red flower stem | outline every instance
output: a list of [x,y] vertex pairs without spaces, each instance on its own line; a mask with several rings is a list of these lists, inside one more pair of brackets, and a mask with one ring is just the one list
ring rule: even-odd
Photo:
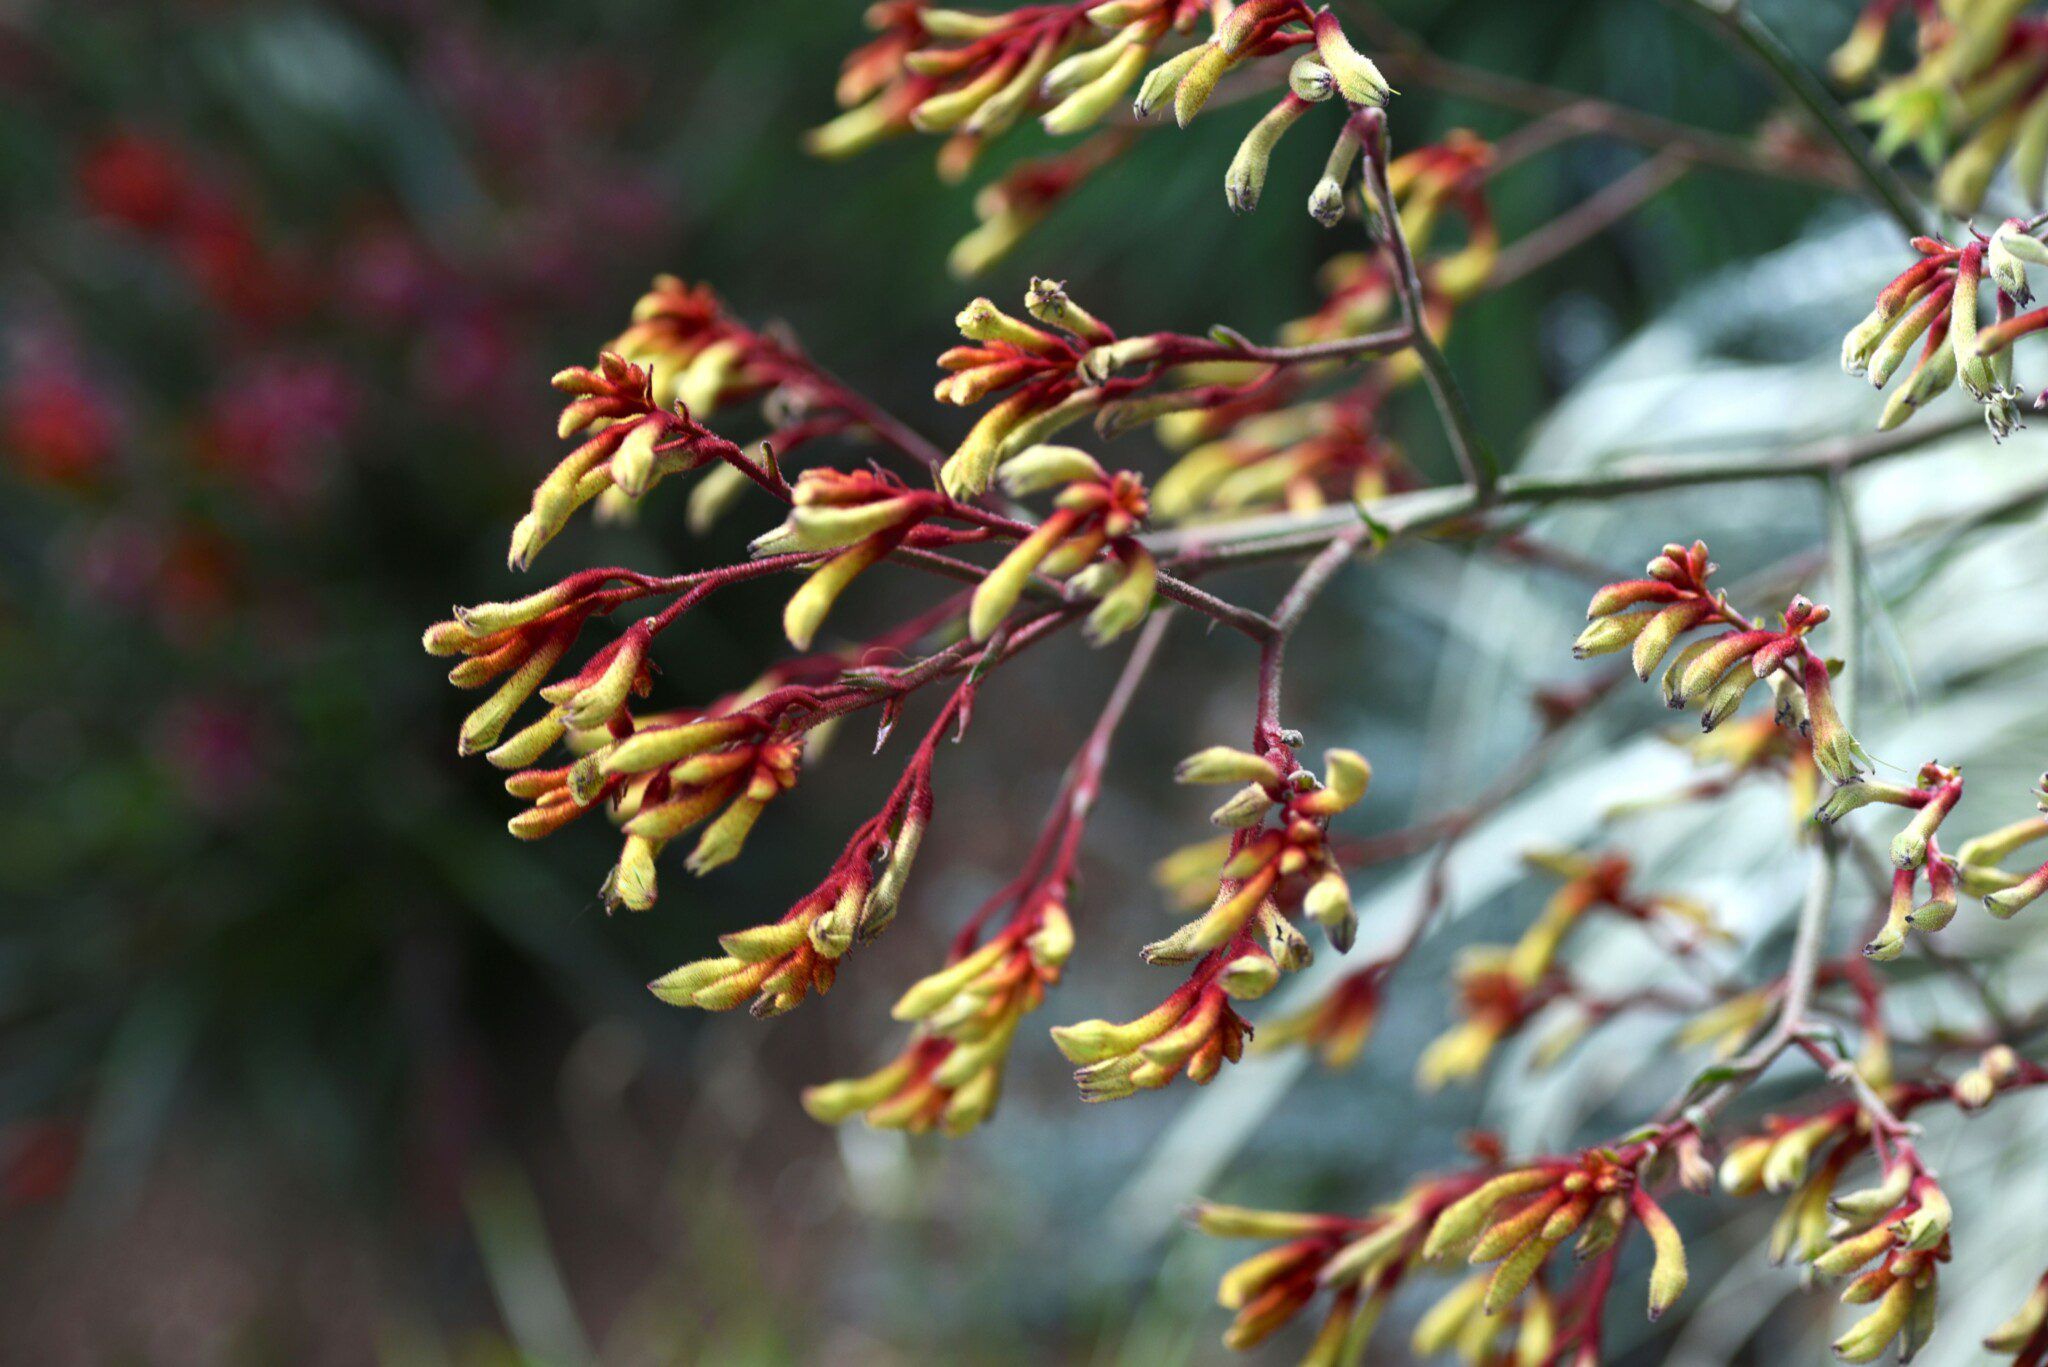
[[812,364],[810,369],[819,382],[830,389],[833,400],[853,418],[881,441],[934,473],[945,463],[945,454],[932,442],[821,367]]
[[1171,621],[1172,613],[1159,611],[1145,623],[1105,704],[1072,766],[1058,819],[1066,828],[1054,867],[1054,877],[1063,879],[1070,874],[1080,838],[1098,796],[1112,741],[1143,679],[1152,666]]
[[1171,620],[1171,613],[1157,611],[1145,624],[1090,734],[1068,769],[1050,814],[1043,824],[1018,875],[984,902],[962,927],[954,941],[953,956],[957,958],[977,945],[981,929],[999,908],[1016,907],[1033,888],[1070,882],[1079,840],[1097,796],[1110,745],[1143,678],[1150,669]]
[[848,685],[836,690],[825,690],[821,703],[798,724],[797,730],[808,730],[826,721],[896,698],[902,698],[940,678],[993,666],[999,660],[1005,661],[1045,639],[1078,618],[1086,605],[1066,605],[1049,611],[982,645],[965,639],[930,656],[889,680],[885,687],[869,688]]
[[1317,597],[1373,531],[1371,525],[1361,520],[1335,537],[1306,564],[1273,611],[1269,633],[1262,639],[1259,669],[1258,703],[1253,732],[1254,751],[1268,757],[1284,753],[1286,767],[1292,767],[1292,750],[1282,742],[1279,718],[1281,681],[1285,649],[1290,636]]

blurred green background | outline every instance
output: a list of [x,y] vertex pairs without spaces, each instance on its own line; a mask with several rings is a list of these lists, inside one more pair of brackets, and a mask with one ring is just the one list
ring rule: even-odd
[[[743,318],[788,322],[817,357],[945,443],[965,424],[929,401],[932,361],[971,292],[1011,299],[1040,272],[1125,329],[1271,328],[1314,307],[1314,271],[1334,242],[1291,207],[1322,156],[1307,136],[1281,151],[1269,207],[1245,220],[1225,213],[1219,183],[1246,109],[1147,137],[982,282],[948,280],[944,253],[972,223],[968,189],[935,182],[929,142],[897,142],[848,165],[806,160],[798,134],[827,116],[836,63],[861,36],[858,4],[786,0],[27,4],[0,18],[0,751],[0,1277],[0,1359],[28,1362],[985,1362],[1218,1360],[1206,1286],[1218,1256],[1103,1224],[1188,1096],[1179,1091],[1084,1112],[1041,1035],[1023,1042],[996,1122],[954,1146],[814,1127],[795,1105],[798,1086],[872,1065],[895,1046],[886,1003],[937,960],[950,926],[1017,856],[1108,675],[1076,651],[1005,684],[970,745],[942,758],[940,822],[902,923],[829,998],[776,1023],[690,1017],[655,1004],[639,985],[804,891],[891,774],[856,737],[768,819],[749,858],[637,918],[605,919],[594,896],[611,838],[587,826],[531,847],[503,835],[512,804],[452,743],[465,704],[415,642],[450,603],[505,595],[504,534],[554,455],[548,373],[588,359],[656,270],[711,282]],[[1611,235],[1461,314],[1450,351],[1496,444],[1513,454],[1551,402],[1699,281],[1849,211],[1799,187],[1699,172]],[[1143,867],[1198,831],[1196,811],[1157,782],[1173,754],[1240,728],[1250,684],[1242,652],[1182,630],[1171,698],[1142,705],[1119,748],[1079,910],[1083,960],[1040,1022],[1139,1011],[1164,989],[1131,953],[1162,920]],[[1422,741],[1440,706],[1429,672],[1472,646],[1440,609],[1459,558],[1428,552],[1387,592],[1352,583],[1304,645],[1289,708],[1321,744],[1361,743],[1383,763],[1368,827],[1484,784],[1485,756],[1449,765]],[[1769,112],[1762,86],[1681,14],[1636,0],[1414,1],[1389,8],[1444,54],[1731,132]],[[1411,1102],[1401,1079],[1442,1009],[1421,971],[1414,1027],[1374,1046],[1383,1063],[1294,1095],[1265,1121],[1238,1195],[1279,1203],[1357,1203],[1435,1160],[1476,1113],[1470,1096]],[[740,683],[774,650],[778,599],[769,591],[718,598],[662,661],[678,697]],[[639,528],[573,527],[541,572],[602,560],[672,571],[738,552],[747,518],[697,545],[661,498]],[[1588,141],[1533,160],[1493,187],[1509,240],[1635,165],[1639,153]],[[1396,105],[1403,145],[1461,124],[1498,135],[1513,119],[1415,90]],[[1827,50],[1851,6],[1783,1],[1766,11],[1808,57]],[[1678,529],[1658,523],[1580,549],[1623,566]],[[1427,415],[1400,406],[1392,420],[1425,467],[1441,460]],[[1768,312],[1717,340],[1731,355],[1773,345]],[[1522,726],[1514,692],[1572,677],[1555,650],[1499,706]],[[1042,148],[1016,137],[986,169]]]

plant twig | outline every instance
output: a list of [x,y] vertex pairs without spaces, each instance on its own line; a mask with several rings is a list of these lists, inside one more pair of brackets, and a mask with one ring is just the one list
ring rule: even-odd
[[1749,140],[1694,127],[1594,97],[1512,77],[1443,58],[1428,51],[1413,35],[1367,6],[1353,6],[1362,13],[1363,27],[1381,47],[1380,63],[1396,83],[1409,83],[1529,115],[1558,119],[1587,134],[1606,137],[1681,157],[1694,164],[1856,192],[1865,186],[1854,168],[1835,158],[1818,165],[1808,158],[1785,156]]
[[[1892,431],[1831,438],[1783,453],[1721,461],[1662,462],[1644,467],[1621,466],[1603,473],[1566,477],[1505,476],[1488,502],[1470,485],[1398,493],[1361,505],[1364,513],[1386,538],[1432,530],[1492,507],[1597,501],[1699,486],[1820,477],[1903,456],[1982,423],[1972,415],[1944,423],[1928,423]],[[1145,539],[1149,548],[1193,572],[1314,552],[1357,520],[1360,510],[1342,505],[1303,514],[1270,514],[1156,534]]]
[[1679,0],[1685,7],[1715,27],[1725,38],[1748,53],[1784,91],[1802,105],[1818,128],[1838,147],[1874,197],[1909,235],[1925,232],[1925,212],[1894,169],[1881,159],[1829,90],[1741,0]]
[[1799,916],[1778,1010],[1770,1029],[1725,1067],[1730,1075],[1690,1104],[1680,1103],[1685,1121],[1702,1130],[1809,1028],[1807,1014],[1821,961],[1820,953],[1834,902],[1838,861],[1836,843],[1825,834],[1813,844],[1811,872]]
[[1085,821],[1099,793],[1103,771],[1112,740],[1146,674],[1152,666],[1175,614],[1170,610],[1156,610],[1144,624],[1092,730],[1074,762],[1074,779],[1066,800],[1066,821],[1077,824]]
[[1290,636],[1316,598],[1371,534],[1370,524],[1360,521],[1336,536],[1304,566],[1271,615],[1272,634],[1262,644],[1259,675],[1259,698],[1254,740],[1261,753],[1279,743],[1279,691],[1284,652]]
[[1399,208],[1386,177],[1389,149],[1383,114],[1372,109],[1354,117],[1365,146],[1364,173],[1369,191],[1377,207],[1392,265],[1393,283],[1411,334],[1410,346],[1424,370],[1425,379],[1465,479],[1483,501],[1489,502],[1500,477],[1499,462],[1474,422],[1462,392],[1442,352],[1427,328],[1421,280],[1401,223]]
[[1501,288],[1516,281],[1584,244],[1647,203],[1682,178],[1692,165],[1688,159],[1668,149],[1647,160],[1539,229],[1515,240],[1502,251],[1487,279],[1488,288]]

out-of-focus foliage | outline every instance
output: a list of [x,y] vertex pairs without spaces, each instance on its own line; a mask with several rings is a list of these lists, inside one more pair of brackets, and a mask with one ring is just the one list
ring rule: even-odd
[[[814,354],[944,439],[961,421],[927,404],[928,359],[962,297],[943,261],[972,214],[910,146],[834,166],[796,155],[798,132],[821,119],[859,7],[800,0],[562,5],[377,0],[27,5],[0,21],[0,754],[0,1270],[34,1308],[0,1323],[0,1356],[37,1361],[676,1361],[1168,1361],[1212,1352],[1199,1304],[1210,1250],[1175,1252],[1155,1302],[1139,1247],[1207,1169],[1151,1157],[1181,1099],[1081,1114],[1050,1047],[1021,1048],[1004,1121],[951,1153],[808,1125],[794,1086],[873,1064],[814,1015],[763,1028],[667,1013],[638,984],[799,890],[866,791],[782,817],[786,857],[735,870],[645,919],[603,919],[587,872],[604,864],[601,832],[515,846],[489,777],[445,762],[458,706],[417,658],[418,626],[495,574],[504,532],[551,453],[546,375],[589,354],[657,269],[711,281],[749,317],[787,319]],[[1816,201],[1806,190],[1700,173],[1617,234],[1463,314],[1451,351],[1500,447],[1517,451],[1558,392],[1579,389],[1532,449],[1560,469],[1641,439],[1739,435],[1745,415],[1816,431],[1858,424],[1804,377],[1829,360],[1828,322],[1787,331],[1768,264],[1735,311],[1680,310],[1607,371],[1594,363],[1690,283],[1793,237]],[[1385,759],[1384,824],[1471,794],[1524,719],[1480,707],[1554,675],[1526,635],[1512,661],[1481,651],[1472,604],[1541,601],[1565,643],[1574,582],[1501,583],[1427,547],[1359,576],[1295,666],[1305,695]],[[1090,182],[983,286],[1006,298],[1033,272],[1068,277],[1103,313],[1191,331],[1221,320],[1255,333],[1306,309],[1328,240],[1298,214],[1226,215],[1213,174],[1243,129],[1219,116],[1181,136],[1143,139],[1118,175]],[[1394,6],[1441,53],[1720,128],[1750,124],[1761,89],[1681,18],[1628,0]],[[1282,1205],[1362,1199],[1375,1166],[1426,1167],[1469,1115],[1469,1098],[1379,1108],[1441,1017],[1412,1000],[1354,1074],[1318,1082],[1267,1124],[1299,1166],[1241,1176],[1250,1197]],[[1059,708],[1016,696],[960,775],[923,907],[837,1016],[876,1019],[948,932],[947,902],[976,901],[1055,780]],[[661,661],[686,690],[728,687],[776,630],[772,599],[734,594]],[[1605,182],[1635,154],[1583,145],[1513,171],[1494,188],[1509,238]],[[1095,868],[1079,933],[1136,949],[1165,921],[1134,870]],[[1099,818],[1101,847],[1165,851],[1183,813],[1112,798]],[[1715,539],[1726,560],[1759,561],[1810,534],[1763,501]],[[1939,557],[1879,584],[1908,613],[1963,636]],[[570,532],[601,558],[686,568],[663,523]],[[1967,722],[1989,755],[2030,711],[1986,658]],[[1574,526],[1571,542],[1639,560],[1667,529],[1635,504],[1622,525]],[[1401,135],[1507,125],[1493,110],[1404,95]],[[1849,6],[1781,4],[1771,16],[1812,56],[1840,34]],[[1138,719],[1117,762],[1159,769],[1176,738]],[[1104,971],[1068,984],[1075,1016],[1116,1004],[1121,987]],[[1659,382],[1702,356],[1743,370],[1712,386]],[[1537,895],[1503,885],[1481,914],[1504,923]],[[1590,771],[1562,779],[1585,805],[1613,796]],[[1514,831],[1559,842],[1554,801]],[[2038,444],[2024,436],[1986,459],[2004,471]],[[1246,1068],[1244,1087],[1274,1086],[1287,1063]],[[1567,1138],[1562,1102],[1530,1123]]]

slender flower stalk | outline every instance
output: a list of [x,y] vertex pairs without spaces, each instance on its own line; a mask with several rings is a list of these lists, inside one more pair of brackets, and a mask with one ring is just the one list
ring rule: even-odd
[[[2009,918],[2048,891],[2048,868],[2004,867],[2048,831],[2038,816],[1977,833],[1960,771],[1934,761],[1892,783],[1850,732],[1871,555],[1849,513],[1852,476],[1960,429],[1892,430],[1960,381],[2001,437],[2019,423],[2016,344],[2048,324],[2028,277],[2048,260],[2038,218],[1949,241],[1926,236],[1843,344],[1843,366],[1890,392],[1878,433],[1756,458],[1639,465],[1560,479],[1505,473],[1440,343],[1465,304],[1604,228],[1687,166],[1778,164],[1758,148],[1499,81],[1479,86],[1546,120],[1490,143],[1462,130],[1396,154],[1388,82],[1353,16],[1291,0],[1066,0],[980,12],[883,0],[812,150],[848,156],[897,133],[939,134],[941,171],[958,178],[1023,119],[1086,141],[1013,165],[983,190],[951,264],[964,276],[1005,258],[1083,180],[1113,177],[1147,117],[1216,118],[1242,94],[1262,100],[1223,176],[1229,208],[1250,213],[1269,198],[1275,149],[1320,119],[1331,140],[1306,207],[1326,227],[1356,213],[1368,244],[1329,261],[1315,306],[1263,344],[1221,325],[1205,335],[1119,330],[1054,280],[1033,277],[1017,314],[979,297],[962,308],[933,398],[973,415],[950,453],[831,374],[781,328],[748,325],[706,288],[659,276],[594,364],[558,373],[568,454],[540,480],[507,560],[523,572],[580,512],[660,517],[659,484],[686,477],[679,521],[698,533],[727,517],[756,533],[743,555],[677,575],[605,565],[458,610],[423,640],[480,699],[457,728],[458,749],[505,771],[515,837],[537,840],[595,813],[618,828],[618,853],[599,890],[606,907],[649,912],[675,870],[714,879],[850,761],[824,739],[865,720],[896,775],[800,898],[649,984],[668,1004],[773,1017],[831,989],[845,963],[901,917],[942,918],[917,871],[947,810],[940,753],[972,738],[984,688],[1007,688],[1062,639],[1128,655],[1039,827],[991,896],[943,929],[944,956],[910,976],[891,1013],[909,1034],[881,1066],[804,1091],[814,1118],[960,1135],[992,1116],[1014,1055],[1080,946],[1089,829],[1114,738],[1176,617],[1220,623],[1199,668],[1244,683],[1245,731],[1187,756],[1174,777],[1216,789],[1211,836],[1157,861],[1182,923],[1139,951],[1178,979],[1151,1008],[1050,1027],[1088,1102],[1211,1080],[1253,1044],[1261,999],[1320,949],[1346,954],[1361,931],[1351,878],[1392,859],[1427,858],[1414,910],[1317,1000],[1264,1022],[1261,1048],[1309,1047],[1334,1067],[1357,1060],[1449,901],[1450,853],[1543,772],[1560,739],[1630,672],[1700,719],[1693,775],[1607,808],[1597,847],[1520,852],[1548,896],[1513,934],[1454,956],[1444,1026],[1416,1062],[1426,1089],[1525,1061],[1544,1068],[1610,1021],[1657,1032],[1700,1070],[1653,1119],[1603,1144],[1518,1159],[1479,1134],[1469,1164],[1393,1186],[1393,1198],[1356,1216],[1199,1205],[1192,1219],[1207,1234],[1273,1243],[1223,1276],[1230,1348],[1253,1347],[1316,1305],[1311,1364],[1357,1362],[1401,1286],[1445,1275],[1409,1346],[1478,1363],[1598,1367],[1617,1285],[1654,1320],[1686,1301],[1690,1197],[1782,1196],[1768,1254],[1836,1279],[1860,1316],[1834,1344],[1847,1362],[1915,1352],[1931,1335],[1956,1214],[1915,1144],[1924,1107],[1983,1111],[2048,1079],[2027,1052],[2043,1025],[1939,934],[1972,898]],[[1640,576],[1600,587],[1572,653],[1628,660],[1529,699],[1540,740],[1476,799],[1389,832],[1351,830],[1374,776],[1365,754],[1323,736],[1310,769],[1290,647],[1349,567],[1427,532],[1471,542],[1477,553],[1584,575],[1585,560],[1511,520],[1509,511],[1749,480],[1823,484],[1830,495],[1830,609],[1797,592],[1767,621],[1735,607],[1701,541],[1667,543]],[[1989,168],[2048,147],[2048,50],[2014,6],[1874,3],[1836,63],[1846,80],[1882,63],[1887,25],[1910,9],[1924,39],[1914,76],[1867,103],[1884,156],[1918,143],[1952,205],[1981,198]],[[1642,887],[1618,826],[1628,815],[1761,789],[1790,809],[1810,870],[1783,964],[1760,971],[1695,899]],[[1627,192],[1504,245],[1487,189],[1499,170],[1601,129],[1661,148]],[[1909,222],[1918,207],[1813,79],[1742,6],[1701,3],[1833,140],[1808,180],[1859,184]],[[661,668],[709,603],[771,612],[789,651],[748,662],[731,692],[676,697]],[[1982,1027],[1931,1029],[1894,1004],[1894,962],[1909,953],[1963,990]],[[1384,423],[1415,381],[1428,392],[1457,474],[1432,487]],[[1590,923],[1622,925],[1665,976],[1612,986],[1584,950]],[[2044,1292],[1989,1341],[2032,1367],[2048,1358]],[[1221,572],[1291,561],[1268,601],[1225,597]],[[1144,427],[1171,455],[1107,460],[1097,444]],[[1869,885],[1859,954],[1836,946],[1856,877]],[[1881,851],[1856,833],[1870,806],[1900,809]],[[1796,1084],[1772,1115],[1745,1100],[1764,1074]],[[1040,673],[1041,702],[1083,705],[1072,677]],[[1458,72],[1396,43],[1404,68],[1442,81]]]

